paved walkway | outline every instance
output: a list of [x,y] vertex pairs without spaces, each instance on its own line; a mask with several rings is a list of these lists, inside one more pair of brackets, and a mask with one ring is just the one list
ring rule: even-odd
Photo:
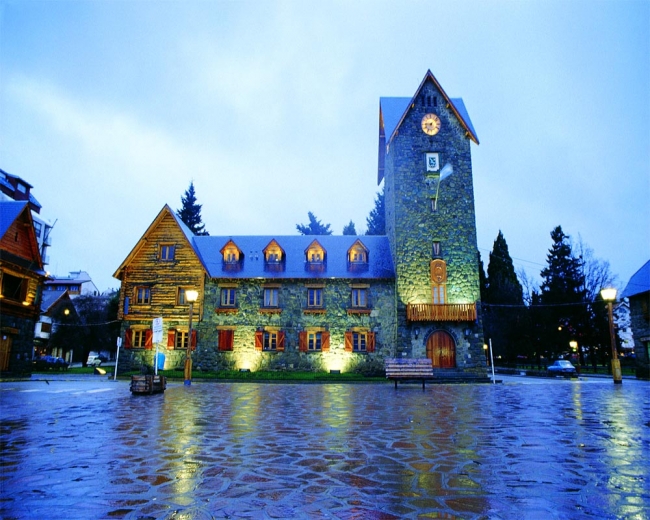
[[400,386],[396,392],[392,385],[196,383],[189,387],[173,382],[163,395],[130,396],[127,382],[94,378],[81,381],[37,381],[0,384],[0,517],[4,519],[213,519],[393,519],[410,518],[509,519],[650,518],[650,404],[648,383],[631,381],[619,386],[605,380],[521,380],[506,377],[501,385],[483,385]]

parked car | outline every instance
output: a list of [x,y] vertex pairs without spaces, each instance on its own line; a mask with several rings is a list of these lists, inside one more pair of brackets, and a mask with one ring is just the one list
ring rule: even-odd
[[49,356],[42,356],[38,358],[33,361],[34,369],[37,370],[64,370],[68,368],[68,364],[65,360],[61,358],[47,355]]
[[576,369],[569,360],[557,360],[552,364],[547,367],[548,373],[552,375],[556,374],[571,375],[576,374]]
[[95,355],[89,355],[88,358],[87,362],[87,366],[91,367],[100,366],[102,362],[101,356]]

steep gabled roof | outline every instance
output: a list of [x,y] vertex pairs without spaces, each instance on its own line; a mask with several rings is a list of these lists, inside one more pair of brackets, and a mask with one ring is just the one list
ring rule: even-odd
[[637,295],[650,292],[650,259],[631,277],[626,287],[621,295],[621,298],[636,296]]
[[443,97],[445,101],[465,130],[468,137],[477,144],[479,144],[478,138],[462,98],[450,98],[433,75],[429,69],[413,97],[380,97],[380,127],[379,132],[380,146],[379,171],[378,183],[380,183],[383,177],[383,159],[382,154],[385,153],[385,147],[389,145],[403,121],[408,114],[408,111],[413,107],[420,92],[427,81],[432,81]]
[[[171,216],[175,221],[187,242],[187,244],[192,250],[196,252],[193,242],[194,236],[192,232],[174,212],[169,205],[165,205],[148,228],[135,246],[113,275],[114,278],[120,279],[123,269],[127,267],[140,250],[146,243],[148,237],[157,227],[166,216]],[[208,270],[199,255],[197,257],[206,271]]]
[[[43,271],[43,266],[37,239],[35,232],[30,209],[27,201],[0,201],[0,240],[3,240],[11,227],[19,220],[23,222],[26,226],[29,243],[30,257],[19,260],[17,255],[15,258],[19,263],[27,261],[29,265],[36,263],[37,267],[37,271]],[[5,258],[11,255],[5,254]]]

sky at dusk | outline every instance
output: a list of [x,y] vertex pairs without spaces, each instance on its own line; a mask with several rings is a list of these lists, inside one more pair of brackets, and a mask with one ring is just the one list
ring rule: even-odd
[[183,194],[193,179],[205,226],[211,235],[292,235],[311,211],[338,234],[351,219],[362,234],[376,195],[379,97],[412,97],[429,68],[451,98],[462,97],[480,141],[472,153],[479,249],[485,264],[499,229],[503,232],[516,267],[538,279],[551,243],[550,232],[556,225],[591,248],[597,258],[608,261],[621,289],[650,256],[650,4],[647,0],[348,1],[64,1],[0,0],[0,168],[31,183],[44,218],[55,221],[48,270],[62,277],[74,270],[87,270],[100,290],[120,287],[112,276],[165,203],[178,210]]

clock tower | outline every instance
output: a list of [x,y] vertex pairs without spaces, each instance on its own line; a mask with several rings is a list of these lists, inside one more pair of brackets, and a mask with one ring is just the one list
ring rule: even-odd
[[385,181],[386,230],[396,274],[395,287],[397,312],[396,357],[430,357],[435,368],[484,374],[486,365],[483,350],[483,336],[479,313],[479,273],[470,144],[479,142],[462,99],[449,97],[429,70],[414,95],[410,97],[390,97],[380,99],[379,159],[378,182]]

